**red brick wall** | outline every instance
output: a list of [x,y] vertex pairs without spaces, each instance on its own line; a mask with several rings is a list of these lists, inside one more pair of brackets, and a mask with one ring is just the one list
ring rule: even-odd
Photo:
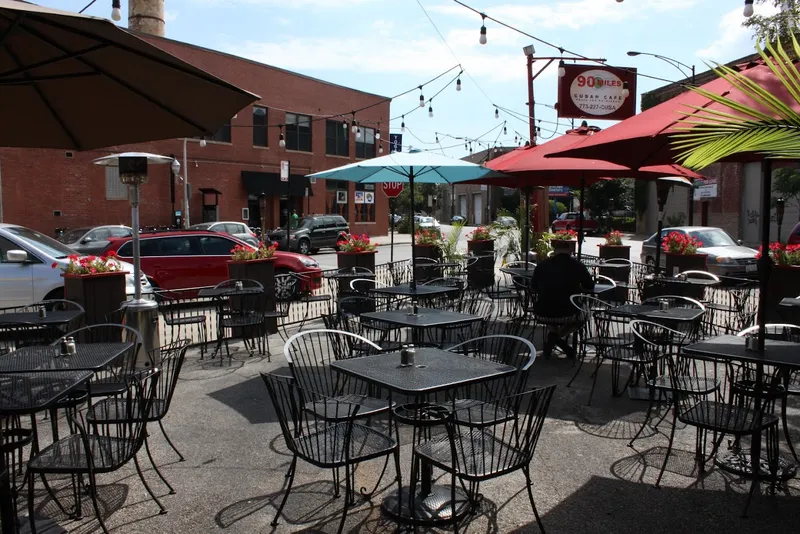
[[[130,222],[130,211],[128,201],[106,201],[104,169],[91,164],[91,160],[105,154],[122,151],[142,151],[177,156],[182,165],[183,141],[178,139],[73,154],[73,158],[66,158],[64,150],[0,149],[0,186],[2,190],[2,222],[21,224],[51,234],[54,228]],[[325,156],[325,120],[312,123],[312,153],[293,152],[278,148],[279,129],[269,128],[267,148],[252,147],[252,110],[248,106],[232,122],[232,144],[209,143],[202,149],[197,142],[188,142],[189,181],[191,185],[190,216],[192,223],[201,222],[202,211],[201,187],[213,187],[221,191],[219,220],[241,220],[241,208],[247,207],[247,194],[242,184],[241,170],[278,173],[280,160],[290,160],[293,174],[306,174],[339,166],[355,160],[355,135],[350,135],[350,158]],[[382,101],[381,97],[326,83],[303,76],[220,53],[157,37],[142,35],[146,40],[227,81],[261,96],[256,104],[268,107],[268,124],[284,123],[284,110],[313,116],[340,113]],[[169,169],[166,165],[150,167],[149,182],[142,189],[141,223],[145,227],[171,224]],[[383,194],[377,193],[376,223],[353,224],[353,205],[349,206],[351,227],[354,231],[383,236],[388,231],[388,201]],[[388,140],[389,102],[384,102],[356,115],[358,120],[374,128],[379,121],[382,140]],[[325,180],[320,180],[313,187],[311,213],[325,212]],[[125,110],[97,110],[124,126]],[[181,209],[183,196],[181,183],[176,183],[176,209]],[[276,196],[272,225],[278,225],[278,200]],[[352,203],[354,187],[351,183],[348,197]],[[53,217],[53,210],[61,210],[62,217]],[[303,198],[302,211],[306,212],[307,200]]]

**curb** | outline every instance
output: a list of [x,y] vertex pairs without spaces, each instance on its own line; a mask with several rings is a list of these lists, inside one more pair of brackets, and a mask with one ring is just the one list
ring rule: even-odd
[[[395,241],[394,245],[411,245],[411,241]],[[377,243],[376,246],[391,246],[392,243]]]

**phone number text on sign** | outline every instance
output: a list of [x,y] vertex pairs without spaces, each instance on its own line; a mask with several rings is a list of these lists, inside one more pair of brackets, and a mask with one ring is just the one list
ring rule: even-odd
[[589,70],[575,78],[570,87],[570,95],[574,104],[582,111],[594,115],[605,115],[613,113],[620,109],[626,100],[622,95],[623,87],[623,82],[611,72],[603,70]]

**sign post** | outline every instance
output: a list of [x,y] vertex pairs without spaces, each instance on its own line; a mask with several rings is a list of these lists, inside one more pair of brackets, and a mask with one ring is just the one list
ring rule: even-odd
[[382,189],[385,195],[389,198],[390,206],[390,212],[391,224],[390,228],[391,232],[390,239],[390,263],[394,263],[393,256],[395,226],[395,208],[396,198],[402,193],[404,186],[402,182],[387,182],[382,184]]
[[[287,197],[287,201],[286,244],[287,245],[286,250],[291,252],[290,245],[291,221],[291,196],[290,191]],[[280,178],[281,182],[288,182],[290,173],[290,163],[287,159],[280,162]]]

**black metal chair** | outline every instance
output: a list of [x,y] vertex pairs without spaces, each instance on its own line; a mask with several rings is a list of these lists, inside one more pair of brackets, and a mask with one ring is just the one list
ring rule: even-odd
[[175,341],[182,339],[197,340],[200,345],[200,359],[204,358],[208,342],[208,332],[207,319],[211,301],[204,302],[200,300],[183,296],[178,292],[170,292],[166,294],[162,294],[158,303],[158,309],[165,327],[165,331],[169,336],[169,341]]
[[56,326],[25,323],[3,323],[0,327],[0,354],[9,353],[21,347],[25,346],[49,344],[58,339],[63,335],[63,331]]
[[266,297],[263,286],[257,281],[245,279],[241,280],[230,279],[219,283],[214,288],[235,290],[238,286],[246,292],[223,298],[218,310],[217,324],[218,328],[218,344],[223,343],[229,360],[231,355],[226,331],[230,331],[230,337],[240,337],[251,356],[257,351],[261,355],[265,354],[264,340],[265,336],[265,321]]
[[[163,420],[168,414],[174,392],[189,344],[189,340],[179,340],[160,347],[151,351],[151,361],[157,361],[160,355],[160,362],[158,366],[160,373],[152,403],[152,407],[146,415],[145,423],[157,422],[164,438],[182,462],[185,458],[172,442],[163,425]],[[137,406],[131,406],[127,404],[127,400],[119,397],[112,397],[103,400],[91,406],[86,417],[96,424],[101,424],[107,420],[119,420],[128,416],[128,410],[133,410],[132,418],[137,415]],[[174,494],[175,490],[162,474],[154,460],[149,445],[149,432],[146,432],[144,444],[148,458],[154,470],[161,480],[169,489],[170,494]]]
[[[9,482],[9,488],[13,502],[14,520],[17,524],[17,531],[21,530],[17,513],[17,503],[19,494],[23,490],[26,479],[26,448],[34,442],[35,435],[33,429],[22,427],[20,416],[0,416],[0,454],[3,454]],[[0,385],[4,385],[1,378]]]
[[[124,394],[124,403],[131,408],[118,418],[108,418],[98,422],[87,417],[84,423],[74,420],[78,433],[63,438],[33,454],[28,464],[28,504],[31,532],[36,533],[35,508],[35,476],[53,474],[87,475],[94,510],[103,532],[107,534],[108,530],[100,512],[97,496],[96,474],[115,472],[133,460],[144,487],[159,507],[161,513],[167,512],[146,482],[136,455],[145,441],[147,414],[151,411],[160,371],[156,368],[151,368],[131,376]],[[57,497],[48,489],[51,498],[58,503]],[[79,507],[79,497],[75,505]]]
[[54,341],[51,345],[59,345],[62,338],[73,337],[77,343],[116,343],[127,342],[132,345],[111,365],[102,371],[95,374],[90,381],[88,393],[91,398],[117,395],[123,393],[129,389],[129,380],[135,371],[137,355],[142,344],[142,337],[138,331],[127,325],[113,324],[100,324],[87,326],[63,335],[63,337]]
[[659,305],[660,302],[665,302],[669,308],[683,308],[694,309],[704,312],[698,318],[692,321],[664,321],[664,326],[686,333],[689,342],[698,341],[701,336],[702,331],[707,309],[705,305],[698,300],[688,297],[676,295],[663,295],[658,297],[652,297],[643,301],[642,304],[649,305]]
[[[292,454],[292,460],[287,473],[288,483],[282,500],[271,524],[275,527],[292,488],[298,458],[320,468],[333,470],[334,474],[341,468],[345,468],[345,499],[338,532],[342,532],[355,489],[354,474],[356,466],[362,462],[385,457],[387,463],[390,456],[394,455],[398,487],[400,486],[400,475],[399,456],[397,440],[370,427],[356,422],[362,406],[354,396],[350,401],[330,398],[302,387],[289,377],[261,373],[277,415],[286,446]],[[338,491],[338,481],[335,474],[334,483]]]
[[[362,317],[362,313],[384,311],[388,309],[389,303],[385,300],[362,296],[350,296],[338,300],[335,326],[339,329],[359,335],[369,340],[384,351],[399,350],[402,343],[403,329],[395,325]],[[374,354],[374,349],[372,345],[362,346],[354,342],[351,346],[353,352],[352,356]]]
[[[416,446],[413,452],[410,496],[415,494],[416,475],[420,461],[427,461],[435,467],[451,474],[451,502],[456,502],[456,478],[463,485],[468,483],[467,493],[473,508],[480,500],[479,486],[481,482],[521,470],[525,476],[529,499],[538,525],[544,531],[533,497],[530,467],[556,385],[552,385],[497,399],[481,405],[480,409],[468,407],[461,410],[455,409],[445,421],[447,431]],[[453,529],[458,532],[458,514],[452,514]],[[490,424],[482,423],[489,420]]]

